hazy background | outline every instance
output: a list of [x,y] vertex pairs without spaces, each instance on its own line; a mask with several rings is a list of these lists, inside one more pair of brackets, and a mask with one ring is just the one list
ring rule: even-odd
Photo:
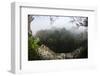
[[[77,22],[77,21],[72,23],[71,21],[73,16],[72,17],[70,16],[63,16],[65,17],[57,16],[51,16],[52,17],[52,21],[50,21],[50,16],[37,16],[33,16],[34,19],[33,20],[31,23],[31,27],[30,25],[32,32],[32,34],[35,35],[37,31],[41,30],[50,29],[61,28],[65,28],[65,29],[70,31],[74,33],[80,33],[86,31],[87,27],[81,26],[78,28],[76,24]],[[82,17],[83,20],[85,17]]]

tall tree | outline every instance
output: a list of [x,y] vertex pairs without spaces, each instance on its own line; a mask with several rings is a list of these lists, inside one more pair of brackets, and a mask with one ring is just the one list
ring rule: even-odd
[[31,34],[32,34],[32,32],[30,26],[31,22],[35,19],[34,18],[32,15],[28,15],[28,33]]

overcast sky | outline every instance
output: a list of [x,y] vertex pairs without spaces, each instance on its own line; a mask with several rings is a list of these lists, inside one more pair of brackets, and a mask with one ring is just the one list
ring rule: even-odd
[[[76,24],[69,22],[72,20],[71,17],[67,16],[69,17],[58,17],[52,16],[52,17],[54,21],[55,22],[51,23],[50,18],[50,16],[34,16],[33,15],[34,19],[31,23],[31,27],[30,25],[32,32],[33,36],[37,31],[42,30],[54,28],[54,27],[59,28],[67,28],[65,29],[70,30],[74,32],[84,32],[82,31],[86,30],[86,28],[82,26],[83,27],[77,28]],[[76,31],[76,29],[77,29],[77,30]]]

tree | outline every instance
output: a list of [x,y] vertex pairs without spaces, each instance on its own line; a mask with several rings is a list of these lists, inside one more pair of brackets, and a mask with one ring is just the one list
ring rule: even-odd
[[50,24],[52,25],[58,18],[58,16],[49,16],[50,20]]
[[31,28],[30,30],[30,26],[31,22],[35,19],[34,18],[32,15],[28,15],[28,33],[32,33]]
[[77,26],[78,27],[82,26],[87,27],[88,25],[88,17],[74,17],[74,16],[70,18],[73,19],[69,22],[76,24]]

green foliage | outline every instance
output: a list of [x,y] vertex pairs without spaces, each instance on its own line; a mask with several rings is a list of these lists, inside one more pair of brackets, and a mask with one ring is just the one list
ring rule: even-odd
[[37,44],[41,41],[40,40],[39,38],[35,38],[31,36],[33,35],[29,36],[28,43],[29,41],[29,48],[36,49],[40,46]]
[[39,46],[40,39],[38,38],[31,37],[33,36],[30,34],[28,36],[28,59],[31,60],[35,60],[39,59],[39,56],[37,54],[37,49]]

